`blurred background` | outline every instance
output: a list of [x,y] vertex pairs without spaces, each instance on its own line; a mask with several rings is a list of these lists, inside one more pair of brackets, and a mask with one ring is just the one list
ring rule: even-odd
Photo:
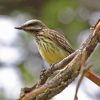
[[[95,24],[98,19],[100,18],[100,0],[47,0],[0,0],[0,100],[15,100],[18,98],[20,91],[21,88],[25,86],[30,87],[35,83],[37,82],[39,78],[40,72],[47,64],[41,58],[31,36],[21,31],[15,30],[14,27],[22,24],[26,21],[32,19],[39,19],[43,21],[48,27],[58,31],[65,35],[65,37],[69,40],[72,45],[73,49],[77,49],[83,41],[87,38],[90,33],[90,29],[89,31],[90,26]],[[100,100],[100,88],[93,83],[87,79],[85,78],[82,83],[79,92],[79,100]],[[67,88],[61,93],[53,98],[53,100],[64,100],[68,99],[69,100],[73,100],[74,95],[75,91],[75,86],[77,82],[77,80],[74,82]],[[93,63],[93,67],[92,68],[97,75],[100,75],[100,45],[98,45],[98,46],[95,50],[95,51],[89,59],[89,61]]]

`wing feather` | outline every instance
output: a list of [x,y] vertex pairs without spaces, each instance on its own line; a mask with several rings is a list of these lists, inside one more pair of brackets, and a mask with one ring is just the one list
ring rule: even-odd
[[62,49],[63,49],[71,54],[73,51],[74,53],[74,50],[71,46],[66,38],[62,35],[56,31],[52,30],[48,30],[50,31],[48,32],[50,36],[49,39],[51,36],[51,40],[52,38],[54,42],[58,44],[58,46],[62,47]]

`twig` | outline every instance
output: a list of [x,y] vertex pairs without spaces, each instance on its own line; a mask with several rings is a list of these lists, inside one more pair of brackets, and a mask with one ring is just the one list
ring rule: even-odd
[[77,84],[75,93],[74,100],[78,100],[78,96],[77,96],[80,85],[84,77],[86,72],[92,67],[92,65],[88,65],[84,64],[86,65],[82,67],[80,73],[80,77]]
[[88,70],[85,74],[85,76],[93,82],[100,87],[100,77],[95,74],[94,73],[92,70]]

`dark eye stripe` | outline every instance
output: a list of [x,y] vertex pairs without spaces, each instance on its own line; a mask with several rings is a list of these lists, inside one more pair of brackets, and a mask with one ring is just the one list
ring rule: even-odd
[[26,26],[35,26],[39,24],[40,23],[34,22],[36,23],[30,23]]

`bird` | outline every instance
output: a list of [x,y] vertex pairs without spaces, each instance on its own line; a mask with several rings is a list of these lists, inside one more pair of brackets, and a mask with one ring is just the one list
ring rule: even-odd
[[42,57],[47,63],[51,65],[54,64],[55,64],[62,60],[69,55],[74,52],[74,50],[71,46],[67,39],[60,33],[54,30],[49,28],[40,20],[36,19],[32,19],[32,20],[27,21],[23,24],[17,27],[14,28],[17,29],[22,30],[24,31],[31,35],[35,41],[39,52]]

